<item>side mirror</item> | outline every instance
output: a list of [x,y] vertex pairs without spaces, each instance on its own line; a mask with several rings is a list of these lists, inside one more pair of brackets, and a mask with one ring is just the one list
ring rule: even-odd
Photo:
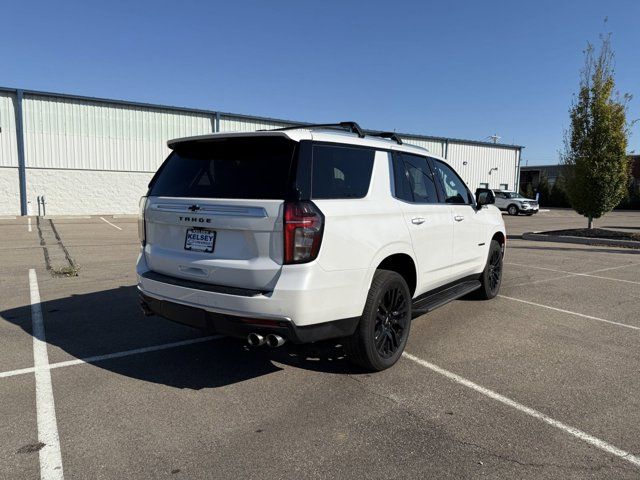
[[495,204],[495,197],[494,193],[491,189],[483,188],[478,188],[475,193],[476,197],[476,204],[478,208],[480,208],[485,205]]

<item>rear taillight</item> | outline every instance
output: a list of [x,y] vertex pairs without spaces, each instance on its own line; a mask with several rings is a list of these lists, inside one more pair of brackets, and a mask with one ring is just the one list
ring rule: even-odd
[[139,202],[138,227],[139,240],[140,240],[142,246],[145,246],[146,242],[146,231],[145,214],[145,210],[147,202],[147,197],[142,196]]
[[314,260],[317,256],[319,251],[322,238],[324,222],[324,217],[318,208],[312,202],[305,201],[301,202],[286,202],[284,206],[284,263],[288,264],[305,263]]

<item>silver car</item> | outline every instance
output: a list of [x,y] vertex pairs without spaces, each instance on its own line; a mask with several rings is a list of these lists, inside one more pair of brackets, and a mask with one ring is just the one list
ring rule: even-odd
[[495,200],[495,206],[503,211],[507,211],[509,215],[517,215],[521,213],[528,215],[532,215],[539,212],[539,205],[537,201],[532,199],[527,198],[516,192],[500,190],[494,190]]

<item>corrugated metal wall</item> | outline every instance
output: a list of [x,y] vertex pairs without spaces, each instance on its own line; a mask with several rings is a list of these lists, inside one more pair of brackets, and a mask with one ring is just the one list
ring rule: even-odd
[[463,178],[470,188],[474,190],[482,183],[488,183],[490,188],[499,188],[501,184],[507,184],[509,189],[515,189],[517,178],[518,153],[517,149],[496,146],[467,144],[466,143],[449,141],[447,160]]
[[292,123],[263,120],[256,120],[240,116],[235,116],[224,114],[222,114],[220,118],[220,132],[241,131],[251,131],[281,128],[291,125]]
[[[35,206],[36,196],[46,195],[52,210],[58,213],[131,213],[136,211],[137,198],[144,193],[148,179],[170,152],[165,143],[170,139],[221,131],[250,131],[291,126],[291,121],[198,110],[123,102],[119,101],[26,91],[24,95],[23,110],[27,202]],[[505,183],[512,189],[516,183],[520,148],[417,135],[402,135],[404,142],[426,148],[430,153],[447,159],[473,190],[484,182],[494,189]],[[0,167],[5,167],[0,186],[11,193],[0,199],[0,214],[13,214],[16,194],[20,204],[17,184],[19,159],[16,137],[16,92],[0,87]],[[68,205],[68,181],[71,177],[81,190],[97,192],[94,199],[78,199],[79,205]],[[118,198],[124,204],[119,212],[105,212],[102,208],[113,208]],[[106,191],[111,192],[108,203],[104,197]]]
[[27,168],[85,169],[90,170],[148,172],[154,172],[169,153],[166,143],[168,139],[214,132],[214,116],[203,114],[171,111],[167,110],[42,96],[25,95],[23,107],[25,128],[25,155]]
[[15,94],[0,92],[0,167],[17,167],[18,163],[15,116],[14,101],[15,103]]
[[403,142],[409,144],[418,146],[427,149],[431,153],[443,157],[445,156],[445,148],[446,142],[444,141],[433,139],[424,139],[413,137],[402,137]]

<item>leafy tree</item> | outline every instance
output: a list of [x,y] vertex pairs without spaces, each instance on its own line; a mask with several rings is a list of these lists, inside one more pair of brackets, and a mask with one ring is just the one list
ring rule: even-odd
[[535,194],[531,183],[527,183],[527,184],[523,192],[520,193],[527,198],[531,199],[535,198]]
[[588,218],[588,227],[592,228],[593,220],[612,210],[626,195],[630,177],[630,162],[625,153],[632,123],[627,123],[626,116],[628,102],[632,99],[628,93],[621,96],[614,90],[615,86],[613,65],[614,53],[611,46],[610,35],[602,35],[599,53],[589,43],[585,52],[585,66],[581,72],[580,87],[570,109],[571,131],[565,133],[565,148],[561,159],[566,166],[566,192],[572,207],[580,214]]
[[536,192],[539,193],[539,198],[540,204],[548,205],[549,200],[550,196],[550,188],[547,175],[543,172],[541,172],[537,188],[536,187]]
[[552,187],[550,193],[549,206],[554,207],[566,207],[570,205],[567,197],[566,190],[566,182],[564,176],[562,174],[557,177],[556,181]]

